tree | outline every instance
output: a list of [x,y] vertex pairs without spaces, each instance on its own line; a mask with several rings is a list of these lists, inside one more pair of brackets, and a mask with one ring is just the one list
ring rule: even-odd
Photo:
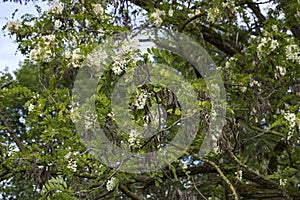
[[[20,52],[27,56],[14,81],[6,72],[1,77],[0,113],[1,123],[1,152],[0,179],[4,189],[0,191],[3,197],[14,199],[26,198],[75,199],[127,198],[138,199],[298,199],[300,182],[299,137],[300,128],[299,99],[300,56],[299,41],[300,37],[298,25],[300,13],[298,1],[219,1],[145,1],[135,0],[98,2],[93,0],[87,1],[60,0],[52,3],[52,8],[44,13],[37,5],[39,16],[24,15],[21,20],[10,20],[5,27],[9,36],[15,38]],[[225,120],[217,141],[218,146],[204,156],[198,154],[206,140],[214,115],[213,97],[221,88],[208,82],[205,75],[197,71],[194,63],[165,48],[148,48],[147,52],[138,50],[135,38],[120,40],[127,31],[134,31],[142,27],[158,27],[169,32],[176,31],[189,36],[208,52],[222,76],[226,93],[226,115],[221,117]],[[131,153],[162,152],[170,147],[180,128],[189,125],[183,134],[195,134],[192,143],[182,150],[182,154],[163,167],[138,173],[122,170],[125,161],[121,160],[115,168],[97,157],[94,150],[101,147],[92,127],[96,121],[99,125],[107,142],[128,149]],[[102,70],[93,95],[74,105],[78,92],[84,93],[90,89],[89,78],[81,82],[78,78],[83,68],[87,67],[90,77],[95,78],[93,70],[100,66]],[[147,79],[152,66],[160,66],[156,73],[164,72],[167,81],[183,86],[178,94],[164,84],[151,84]],[[145,138],[132,128],[133,123],[141,127],[145,124],[158,130],[156,134]],[[135,73],[142,79],[134,90],[121,85]],[[196,115],[200,121],[193,121],[190,115],[184,115],[184,103],[191,107],[193,102],[197,105]],[[129,95],[125,105],[112,95],[122,95],[125,90]],[[96,115],[87,111],[90,105],[96,106]],[[186,99],[190,93],[196,94],[197,100]],[[179,76],[183,76],[192,88],[187,87]],[[166,71],[165,65],[172,66],[176,71]],[[145,158],[145,166],[155,158]],[[117,86],[122,92],[114,93]],[[183,48],[188,55],[193,53]],[[22,188],[25,182],[30,187]],[[135,72],[138,65],[143,67]],[[195,133],[194,125],[199,127]],[[87,113],[82,118],[81,113]]]

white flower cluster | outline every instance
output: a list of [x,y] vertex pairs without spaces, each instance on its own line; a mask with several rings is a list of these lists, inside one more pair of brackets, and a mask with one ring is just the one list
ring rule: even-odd
[[77,48],[71,51],[66,51],[65,54],[65,58],[69,59],[70,63],[68,65],[74,68],[78,68],[80,65],[80,60],[82,57],[81,53],[80,55],[81,49],[79,48]]
[[104,10],[101,4],[94,4],[92,5],[93,9],[93,12],[97,15],[102,15],[104,12]]
[[101,49],[98,49],[98,51],[94,51],[87,56],[86,60],[88,64],[88,66],[99,68],[101,65],[106,64],[106,60],[108,57],[107,53],[105,53],[107,52]]
[[74,172],[76,171],[77,167],[77,162],[75,158],[79,155],[79,152],[68,152],[64,157],[67,161],[68,159],[68,163],[67,168]]
[[290,128],[294,128],[296,124],[296,115],[293,113],[288,112],[284,113],[284,115],[285,120],[287,120],[290,125]]
[[135,57],[137,57],[137,53],[138,47],[139,42],[137,38],[127,38],[119,43],[119,50],[116,56],[113,57],[114,62],[112,68],[114,74],[119,75],[124,71],[125,67],[125,65],[129,62],[136,62]]
[[257,48],[257,52],[259,59],[261,59],[265,56],[263,55],[268,55],[276,49],[279,45],[278,41],[276,40],[274,40],[269,37],[264,37],[261,39],[261,43],[260,43]]
[[279,181],[279,185],[283,187],[287,184],[287,179],[280,179]]
[[165,11],[157,9],[155,9],[155,10],[152,14],[151,12],[150,19],[152,19],[155,25],[155,26],[159,27],[162,23],[163,21],[161,17],[164,16],[165,16]]
[[42,36],[36,47],[32,50],[29,56],[29,59],[32,61],[36,61],[41,60],[45,62],[49,62],[51,61],[53,57],[51,47],[54,45],[55,41],[55,35],[51,34],[53,35],[48,35]]
[[28,107],[28,111],[31,112],[33,111],[35,106],[34,105],[30,103]]
[[229,0],[225,2],[222,2],[222,6],[223,8],[227,8],[233,11],[237,10],[236,9],[234,0]]
[[62,22],[59,20],[55,20],[54,24],[54,28],[57,29],[58,29],[62,26]]
[[139,137],[138,139],[139,133],[137,131],[133,130],[131,130],[129,134],[129,140],[128,138],[129,146],[132,147],[140,147],[141,143],[140,145]]
[[271,27],[274,32],[278,32],[278,28],[277,25],[273,24],[275,25],[272,25]]
[[228,61],[226,61],[225,66],[226,69],[229,69],[230,67],[234,67],[237,61],[237,58],[233,57],[230,57]]
[[260,87],[260,83],[257,81],[253,79],[251,79],[250,83],[250,87],[254,87],[255,86]]
[[121,57],[116,57],[113,64],[112,69],[114,74],[118,75],[122,74],[123,71],[126,63],[127,63],[126,60]]
[[294,62],[298,62],[300,65],[300,52],[299,47],[295,44],[290,45],[286,46],[286,56],[288,60],[292,60]]
[[141,90],[141,92],[136,94],[136,100],[134,105],[138,108],[136,109],[144,109],[144,107],[146,104],[147,99],[149,95],[147,91],[145,90]]
[[118,185],[119,181],[117,178],[113,177],[111,179],[107,181],[106,187],[108,191],[111,191]]
[[52,7],[47,11],[47,14],[52,14],[61,15],[63,10],[63,7],[61,3],[57,2],[52,3],[51,1],[51,3]]
[[242,175],[243,171],[242,170],[238,170],[240,171],[235,172],[236,177],[240,182],[242,179]]
[[280,66],[276,66],[275,79],[278,79],[281,75],[281,77],[285,76],[286,72],[286,68]]
[[17,32],[20,28],[20,21],[18,20],[14,20],[16,21],[10,21],[7,23],[7,27],[8,31],[13,32]]
[[218,20],[220,16],[220,12],[219,8],[215,7],[214,8],[210,8],[207,13],[208,15],[207,14],[207,19],[208,21],[213,23],[217,20]]
[[86,130],[94,127],[94,125],[97,121],[97,117],[96,114],[92,113],[88,114],[85,116],[85,122],[84,120],[85,124],[85,128]]
[[197,9],[196,9],[194,13],[190,14],[188,14],[188,17],[192,18],[193,17],[197,15],[200,15],[201,14],[201,10]]
[[169,9],[168,14],[170,17],[173,17],[174,12],[173,9]]

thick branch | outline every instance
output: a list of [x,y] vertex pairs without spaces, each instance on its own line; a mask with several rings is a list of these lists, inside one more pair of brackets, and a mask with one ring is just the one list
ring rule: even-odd
[[21,151],[23,152],[27,150],[26,149],[22,142],[21,141],[18,137],[13,130],[13,129],[9,124],[5,117],[2,113],[3,113],[1,109],[0,110],[0,117],[3,122],[4,126],[6,127],[12,138],[20,150]]
[[119,187],[121,191],[129,197],[134,200],[140,200],[142,199],[128,189],[125,185],[121,184],[120,183]]

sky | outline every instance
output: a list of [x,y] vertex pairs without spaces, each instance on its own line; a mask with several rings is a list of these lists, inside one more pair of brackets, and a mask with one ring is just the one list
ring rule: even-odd
[[16,52],[17,50],[17,45],[13,38],[11,38],[8,36],[4,36],[4,31],[3,33],[2,28],[10,19],[11,21],[12,13],[17,9],[19,10],[16,14],[14,19],[20,19],[23,14],[28,13],[33,14],[37,16],[38,14],[34,6],[34,5],[38,4],[40,6],[45,10],[48,6],[45,2],[41,3],[41,2],[38,3],[30,2],[26,5],[21,5],[18,3],[8,2],[2,3],[4,2],[0,2],[0,72],[1,72],[7,67],[11,73],[15,70],[19,68],[19,62],[23,60],[25,58],[21,54]]

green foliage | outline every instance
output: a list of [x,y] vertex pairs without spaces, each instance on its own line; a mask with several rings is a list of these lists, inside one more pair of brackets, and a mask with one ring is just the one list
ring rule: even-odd
[[[14,19],[4,26],[5,34],[14,39],[18,45],[18,51],[27,56],[14,78],[6,71],[0,73],[0,198],[23,199],[174,199],[267,199],[274,198],[299,199],[300,161],[299,135],[300,129],[299,97],[300,57],[299,2],[295,0],[262,2],[254,1],[175,1],[171,4],[166,1],[132,1],[60,0],[52,3],[51,8],[45,12],[36,4],[37,16],[26,14],[18,21]],[[195,67],[181,56],[169,51],[153,47],[141,52],[130,45],[126,51],[120,47],[123,42],[111,44],[108,38],[126,31],[155,26],[170,30],[177,30],[188,35],[201,45],[213,59],[222,77],[226,91],[226,115],[222,116],[225,120],[220,138],[214,138],[218,144],[217,151],[212,151],[205,156],[206,163],[196,156],[199,151],[205,140],[210,134],[213,101],[205,75],[198,72]],[[108,140],[129,153],[163,152],[170,147],[179,129],[184,126],[182,119],[186,114],[179,99],[195,104],[200,117],[198,128],[191,145],[182,152],[175,161],[150,172],[133,173],[121,171],[121,165],[127,162],[127,156],[113,168],[98,160],[99,154],[90,146],[85,146],[84,138],[94,137],[96,133],[91,124],[99,123],[105,135],[105,141],[94,138],[95,146],[105,145]],[[86,93],[90,86],[86,81],[77,82],[81,87],[81,91],[72,90],[78,71],[82,66],[89,67],[89,78],[95,76],[99,78],[94,94],[79,102],[73,102],[78,92]],[[157,67],[163,84],[148,84],[143,68],[139,71],[141,79],[136,88],[125,88],[137,66]],[[113,99],[112,94],[117,85],[129,94],[124,105],[121,98]],[[131,127],[151,128],[159,133],[153,136],[143,137]],[[175,86],[184,86],[183,79],[192,87],[181,87],[182,93],[176,93],[166,86],[164,80],[172,80]],[[138,165],[142,168],[151,163],[156,154],[154,153]],[[90,105],[95,105],[96,111],[84,117],[80,116],[88,110]],[[188,92],[196,94],[197,102],[190,102]],[[101,73],[93,74],[93,67],[101,67]],[[102,54],[90,57],[96,48]],[[174,75],[164,67],[174,68]],[[156,120],[158,115],[164,116],[163,120]],[[181,138],[187,139],[189,132]],[[261,11],[267,6],[269,11]],[[75,127],[82,127],[82,132]],[[114,99],[116,105],[111,106]]]

